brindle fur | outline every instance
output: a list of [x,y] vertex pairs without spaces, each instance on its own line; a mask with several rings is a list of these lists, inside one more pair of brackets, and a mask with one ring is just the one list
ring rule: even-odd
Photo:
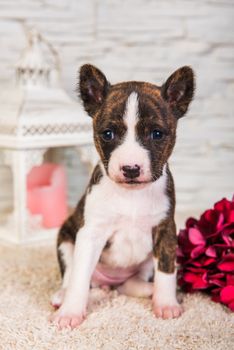
[[94,169],[89,183],[85,193],[81,198],[76,208],[73,213],[64,223],[59,231],[57,241],[57,255],[60,268],[61,275],[63,276],[65,269],[65,267],[63,259],[59,249],[58,248],[62,242],[70,242],[75,245],[76,236],[78,232],[84,225],[84,211],[86,194],[91,192],[92,186],[98,184],[102,176],[103,177],[99,163]]
[[158,266],[159,270],[168,273],[173,273],[175,269],[175,263],[177,240],[176,227],[174,219],[175,205],[175,200],[174,181],[168,166],[167,167],[167,173],[168,177],[167,184],[167,194],[170,199],[170,208],[167,214],[167,218],[162,221],[157,227],[153,227],[152,231],[154,244],[153,251],[154,256],[158,259]]
[[[112,151],[123,141],[126,131],[123,116],[127,100],[132,91],[138,93],[139,107],[139,121],[136,127],[136,132],[139,143],[144,147],[150,150],[152,181],[156,181],[162,174],[163,168],[172,152],[176,138],[177,120],[185,114],[193,97],[194,87],[193,70],[189,67],[183,67],[171,75],[162,87],[143,82],[125,82],[113,85],[108,82],[104,74],[92,65],[85,65],[81,67],[79,85],[78,89],[85,109],[93,119],[94,141],[104,167],[108,173],[108,164]],[[174,220],[175,198],[173,179],[167,164],[168,181],[167,186],[167,194],[170,201],[170,208],[165,219],[156,227],[152,228],[154,245],[153,250],[154,256],[158,258],[158,266],[161,271],[169,273],[174,272],[175,253],[177,241],[176,234],[176,228]],[[58,236],[57,246],[66,241],[75,242],[76,234],[84,224],[84,210],[86,194],[92,190],[92,186],[99,182],[102,175],[99,164],[94,170],[89,184],[85,193],[74,212],[63,225]],[[164,138],[157,142],[146,137],[153,128],[163,130]],[[115,131],[116,136],[113,142],[106,143],[102,138],[102,132],[109,127]],[[58,257],[62,275],[65,269],[58,249]],[[112,244],[107,241],[106,250]]]
[[87,188],[87,192],[90,193],[92,189],[93,186],[99,183],[101,179],[103,176],[101,169],[99,164],[97,164],[93,171],[93,173],[92,173],[90,181]]

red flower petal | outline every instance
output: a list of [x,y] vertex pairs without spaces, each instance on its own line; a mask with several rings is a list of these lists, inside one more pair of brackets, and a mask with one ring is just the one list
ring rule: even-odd
[[196,228],[190,228],[188,233],[190,242],[194,244],[195,245],[203,245],[205,244],[205,240],[200,231]]
[[215,204],[214,207],[215,210],[221,213],[223,213],[224,218],[224,222],[225,222],[229,223],[234,221],[234,202],[232,201],[230,201],[225,198]]
[[222,287],[225,287],[226,286],[225,275],[224,273],[217,273],[215,274],[209,274],[207,278],[210,285],[214,284],[214,285]]
[[181,249],[183,253],[189,252],[188,253],[189,255],[189,253],[194,246],[190,241],[189,242],[187,230],[180,230],[178,237],[178,245]]
[[216,226],[216,229],[219,230],[222,228],[224,221],[224,217],[223,213],[220,213],[218,219]]
[[197,275],[193,273],[188,273],[188,272],[184,274],[184,280],[187,282],[193,283],[194,282],[197,280]]
[[214,204],[214,209],[218,211],[222,212],[226,209],[229,209],[230,208],[230,204],[231,202],[225,198],[224,198],[218,202]]
[[226,284],[229,285],[234,285],[234,275],[230,274],[227,274],[226,277]]
[[195,247],[191,252],[191,258],[195,259],[196,258],[200,255],[205,252],[205,247],[202,245]]
[[221,301],[220,298],[220,290],[222,289],[218,288],[215,288],[211,290],[212,297],[211,299],[216,302],[220,302]]
[[224,258],[217,266],[219,269],[219,270],[224,271],[229,271],[234,272],[234,254],[228,254],[230,255],[226,255]]
[[208,259],[204,259],[203,266],[207,266],[215,262],[216,260],[213,258],[206,258]]
[[197,225],[198,222],[199,221],[194,218],[191,217],[187,219],[186,224],[186,228],[189,229],[191,227],[193,227]]
[[184,255],[180,247],[177,247],[176,252],[177,257],[183,257]]
[[209,246],[206,250],[205,252],[207,256],[212,257],[216,257],[217,255],[216,250],[213,246]]
[[220,298],[223,303],[228,304],[232,302],[234,302],[234,286],[227,286],[222,289],[220,294]]
[[192,283],[193,289],[203,289],[207,288],[208,284],[206,280],[206,273],[205,273],[201,275],[190,273],[188,272],[184,274],[184,281],[191,283]]
[[221,281],[217,279],[209,279],[209,285],[213,285],[221,287],[225,287],[225,282],[223,281]]
[[201,267],[202,266],[202,262],[199,260],[195,261],[191,260],[193,261],[189,262],[193,264],[193,266]]
[[214,244],[213,246],[216,248],[221,248],[219,249],[225,250],[229,248],[230,247],[226,244]]
[[219,212],[212,209],[209,209],[202,214],[198,223],[198,226],[200,230],[203,234],[203,236],[208,237],[212,236],[217,234],[217,230],[220,229],[223,225],[223,216]]
[[228,221],[229,222],[234,222],[234,210],[231,210],[229,214]]
[[211,275],[209,275],[213,278],[219,278],[219,279],[224,277],[225,275],[225,273],[221,272],[217,272],[219,273],[215,273]]
[[203,274],[200,279],[198,278],[194,284],[193,282],[193,288],[196,289],[204,289],[208,287],[208,284],[206,280],[206,274]]
[[228,224],[224,226],[221,232],[221,235],[224,242],[229,246],[231,246],[234,241],[234,223],[230,223],[232,224]]
[[231,201],[230,201],[225,198],[222,199],[222,200],[218,202],[214,205],[214,209],[218,211],[218,212],[222,212],[225,216],[226,219],[227,214],[230,212],[231,208]]
[[206,268],[191,267],[187,267],[187,270],[195,273],[202,273],[206,272]]

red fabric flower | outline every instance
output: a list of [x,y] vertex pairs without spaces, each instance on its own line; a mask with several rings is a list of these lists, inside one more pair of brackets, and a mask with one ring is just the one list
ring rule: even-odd
[[177,261],[179,263],[178,278],[179,285],[187,292],[193,292],[197,290],[205,291],[211,294],[213,300],[224,304],[234,311],[234,196],[232,202],[224,198],[215,204],[213,208],[205,211],[198,220],[194,218],[190,218],[186,221],[186,225],[185,229],[180,230],[178,238]]

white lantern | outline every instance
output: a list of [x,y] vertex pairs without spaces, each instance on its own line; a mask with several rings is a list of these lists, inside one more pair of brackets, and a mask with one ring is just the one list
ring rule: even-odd
[[[74,146],[79,152],[82,161],[94,165],[97,159],[96,151],[93,146],[91,122],[80,105],[71,99],[61,87],[59,81],[59,71],[58,56],[52,46],[44,40],[34,29],[30,34],[29,45],[16,65],[16,81],[13,87],[1,87],[0,98],[0,151],[4,164],[10,167],[12,175],[13,207],[11,213],[5,212],[0,214],[0,238],[15,243],[23,243],[54,238],[58,228],[45,228],[41,223],[39,215],[30,215],[27,206],[27,176],[32,167],[42,164],[45,152],[52,148]],[[51,55],[45,61],[44,54],[46,46]]]

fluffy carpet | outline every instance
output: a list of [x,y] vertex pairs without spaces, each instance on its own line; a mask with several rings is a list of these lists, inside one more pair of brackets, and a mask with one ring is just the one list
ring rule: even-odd
[[151,300],[130,298],[118,295],[116,291],[108,292],[97,289],[92,290],[90,298],[88,317],[78,330],[71,331],[67,330],[59,331],[52,325],[48,323],[48,317],[52,311],[49,302],[50,295],[58,288],[60,281],[54,247],[12,247],[0,246],[0,349],[9,350],[13,349],[72,350],[101,349],[105,350],[124,349],[130,350],[137,349],[158,350],[182,349],[189,350],[203,350],[234,349],[234,316],[224,307],[210,301],[208,297],[200,294],[192,295],[182,295],[186,312],[178,320],[161,320],[154,317],[151,308]]

